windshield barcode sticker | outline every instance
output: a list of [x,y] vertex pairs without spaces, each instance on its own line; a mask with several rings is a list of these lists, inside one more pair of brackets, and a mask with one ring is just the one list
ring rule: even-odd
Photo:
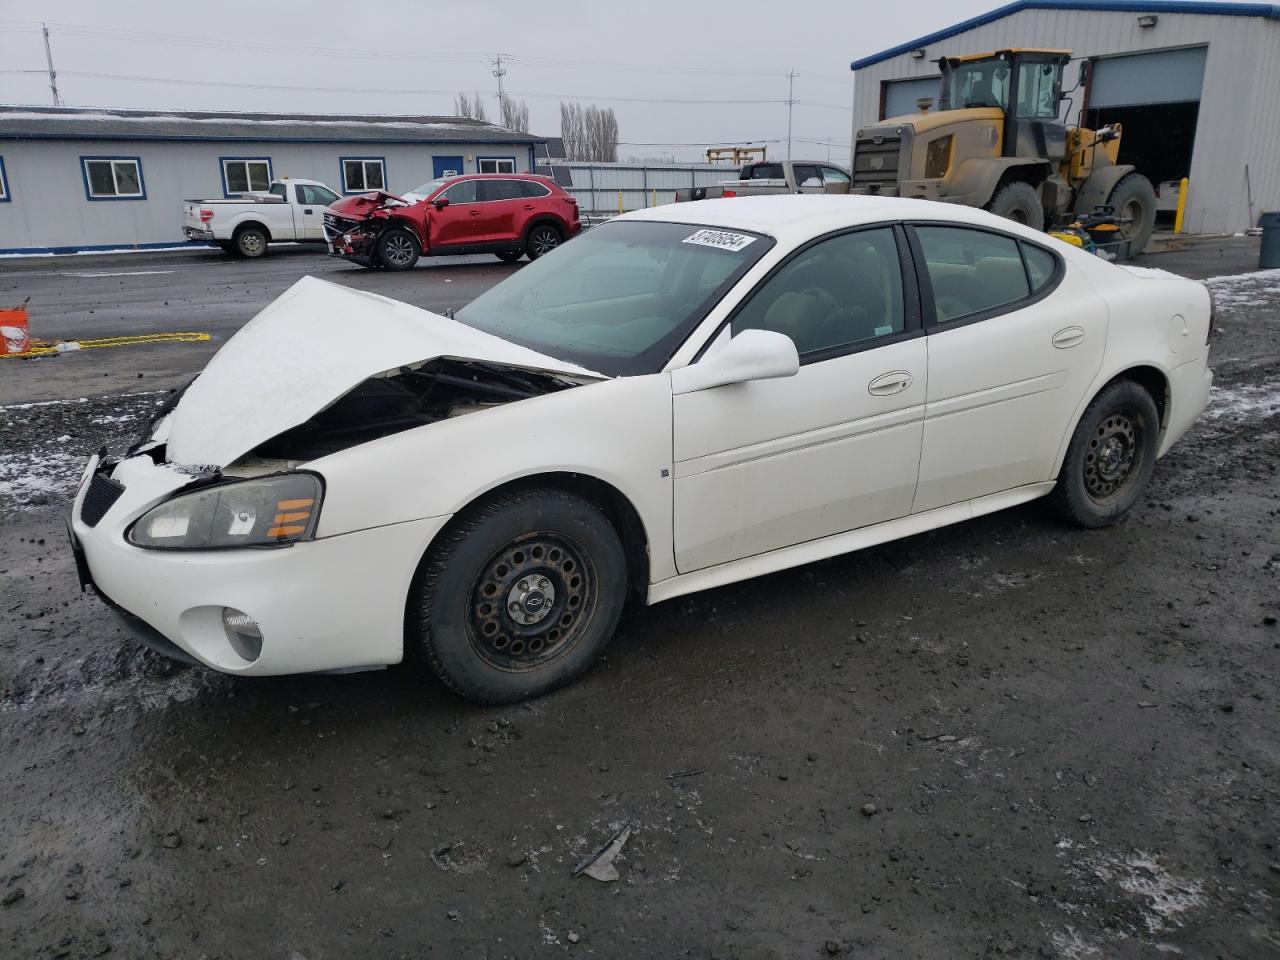
[[687,237],[681,242],[707,246],[734,252],[740,251],[754,241],[756,238],[748,235],[718,230],[702,229]]

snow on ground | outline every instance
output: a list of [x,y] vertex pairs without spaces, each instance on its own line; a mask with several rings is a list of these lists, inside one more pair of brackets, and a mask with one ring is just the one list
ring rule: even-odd
[[1243,274],[1208,278],[1204,281],[1211,290],[1217,307],[1234,307],[1264,305],[1271,305],[1280,302],[1280,269]]

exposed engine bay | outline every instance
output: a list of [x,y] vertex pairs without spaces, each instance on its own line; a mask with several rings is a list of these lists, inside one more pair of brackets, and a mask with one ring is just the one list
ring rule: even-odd
[[259,445],[253,452],[253,457],[270,460],[308,461],[385,436],[446,419],[577,386],[576,380],[536,371],[469,360],[437,358],[420,365],[405,367],[369,378],[306,421]]

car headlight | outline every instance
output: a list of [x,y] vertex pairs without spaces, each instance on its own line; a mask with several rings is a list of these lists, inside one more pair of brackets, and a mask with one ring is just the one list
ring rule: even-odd
[[127,535],[130,542],[141,547],[155,549],[213,549],[234,547],[287,545],[313,537],[323,492],[318,477],[305,473],[290,473],[259,479],[224,483],[177,496],[154,507],[133,524]]

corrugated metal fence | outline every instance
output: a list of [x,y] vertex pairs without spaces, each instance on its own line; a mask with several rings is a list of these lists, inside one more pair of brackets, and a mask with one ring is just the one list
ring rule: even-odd
[[676,189],[712,185],[737,178],[739,167],[726,164],[652,164],[557,162],[552,165],[554,178],[578,200],[580,210],[593,215],[614,215],[619,212],[672,203]]

